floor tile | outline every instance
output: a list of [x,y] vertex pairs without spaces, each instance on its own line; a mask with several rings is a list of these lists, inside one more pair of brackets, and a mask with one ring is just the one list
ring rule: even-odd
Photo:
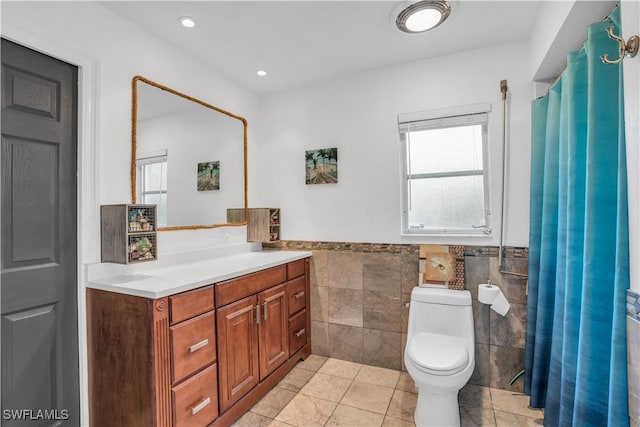
[[388,416],[414,422],[414,416],[417,400],[417,394],[400,390],[395,390],[392,397],[387,414]]
[[330,358],[326,361],[318,371],[320,373],[350,379],[354,379],[357,375],[362,366],[361,364],[337,359]]
[[415,423],[413,421],[409,421],[386,416],[383,422],[382,427],[416,427]]
[[302,369],[296,366],[279,382],[278,387],[297,392],[302,389],[302,388],[310,379],[314,375],[313,371]]
[[302,389],[300,393],[338,403],[341,399],[351,384],[352,380],[335,376],[328,375],[320,373],[316,373]]
[[332,402],[306,395],[300,394],[293,398],[281,412],[277,415],[276,420],[298,427],[319,427],[325,424],[333,412],[337,404]]
[[231,426],[233,427],[267,427],[273,422],[272,418],[267,417],[251,412],[247,412]]
[[312,354],[305,360],[298,363],[295,367],[316,372],[328,359],[327,357],[315,355]]
[[283,409],[296,394],[296,392],[279,387],[275,387],[256,404],[251,408],[251,412],[274,419],[279,412]]
[[496,427],[496,423],[493,408],[469,407],[460,406],[460,420],[461,426],[468,427]]
[[381,427],[384,417],[384,415],[371,412],[343,405],[338,405],[338,406],[325,425],[329,427],[342,426],[355,427],[353,426],[364,427]]
[[538,427],[543,425],[543,420],[541,415],[539,418],[532,418],[521,415],[507,413],[499,411],[495,411],[496,425],[498,427]]
[[494,409],[497,411],[521,415],[533,418],[542,418],[542,410],[529,408],[529,397],[521,393],[491,388],[490,391]]
[[394,390],[393,388],[378,386],[362,382],[354,381],[351,385],[340,403],[349,406],[381,414],[385,414],[389,406]]
[[273,420],[269,425],[268,427],[292,427],[291,424],[288,424],[277,420]]
[[396,389],[413,393],[418,393],[413,378],[406,372],[401,372],[397,383],[395,387]]
[[470,384],[466,384],[458,395],[459,406],[491,408],[493,407],[490,390],[489,388]]
[[396,387],[400,375],[399,371],[388,369],[363,365],[355,379],[357,381],[384,386],[392,388]]

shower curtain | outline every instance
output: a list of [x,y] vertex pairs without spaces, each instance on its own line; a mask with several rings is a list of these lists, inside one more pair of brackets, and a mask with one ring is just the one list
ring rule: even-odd
[[627,390],[626,324],[625,292],[629,285],[628,222],[622,79],[621,65],[605,65],[598,56],[607,52],[610,58],[618,58],[618,43],[608,38],[606,28],[614,25],[614,34],[620,34],[620,12],[618,7],[607,19],[589,27],[587,41],[582,50],[567,55],[567,69],[546,96],[532,102],[532,134],[530,239],[525,374],[525,393],[529,395],[531,407],[545,408],[544,426],[601,426],[622,427],[629,426]]

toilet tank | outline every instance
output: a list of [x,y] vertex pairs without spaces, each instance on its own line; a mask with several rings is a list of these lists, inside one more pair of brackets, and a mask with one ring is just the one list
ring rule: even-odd
[[455,290],[425,287],[417,287],[412,290],[409,312],[408,327],[408,338],[417,333],[426,332],[455,336],[473,343],[474,339],[474,327],[471,295],[468,290]]

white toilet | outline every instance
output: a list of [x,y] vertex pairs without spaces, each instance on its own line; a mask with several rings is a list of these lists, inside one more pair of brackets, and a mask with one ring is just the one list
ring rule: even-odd
[[417,287],[412,290],[409,312],[407,341],[404,356],[404,360],[409,374],[415,382],[418,389],[418,398],[414,418],[417,426],[460,426],[458,393],[471,377],[475,364],[475,349],[474,326],[471,297],[470,291],[451,290],[439,287]]

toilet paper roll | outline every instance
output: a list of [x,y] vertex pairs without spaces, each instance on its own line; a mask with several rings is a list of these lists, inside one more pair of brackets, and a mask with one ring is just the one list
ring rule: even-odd
[[510,304],[507,300],[501,290],[498,294],[493,302],[490,307],[494,311],[504,317],[510,309]]
[[490,308],[502,316],[506,315],[510,308],[510,304],[498,286],[490,284],[480,284],[478,287],[478,298],[479,302],[490,305]]
[[479,302],[486,304],[492,304],[497,295],[501,292],[497,286],[489,284],[478,284],[478,298]]

